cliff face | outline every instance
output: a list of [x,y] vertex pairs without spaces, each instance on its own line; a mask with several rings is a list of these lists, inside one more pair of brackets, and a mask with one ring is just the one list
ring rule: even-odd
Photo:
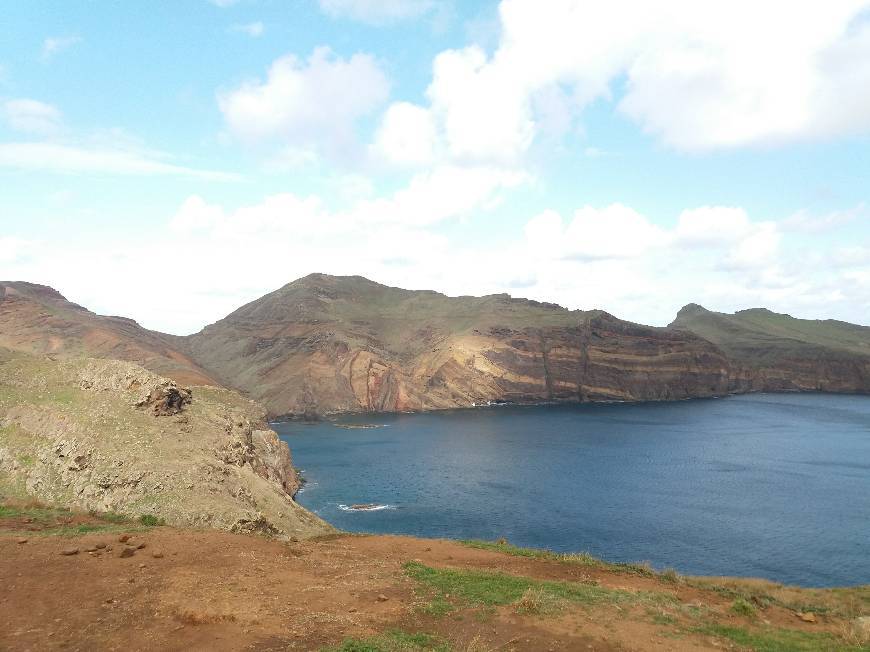
[[83,359],[56,360],[0,349],[0,495],[35,497],[43,502],[99,511],[114,511],[134,516],[152,514],[172,524],[266,533],[281,537],[305,537],[331,532],[330,527],[292,501],[298,485],[288,448],[267,425],[261,408],[230,390],[206,387],[188,390],[133,363],[115,360]]
[[832,320],[802,320],[763,309],[744,310],[733,314],[716,313],[692,304],[683,308],[669,328],[676,331],[691,332],[712,342],[724,352],[732,362],[736,385],[744,391],[813,391],[859,393],[870,393],[870,328]]
[[668,328],[654,328],[626,322],[601,311],[570,311],[556,305],[498,295],[482,297],[449,297],[435,292],[395,289],[358,277],[334,277],[314,273],[242,307],[194,336],[175,337],[149,331],[126,319],[99,316],[68,302],[52,289],[28,284],[0,284],[0,345],[32,352],[110,357],[136,361],[151,370],[188,384],[218,384],[240,390],[263,404],[270,416],[323,414],[352,411],[400,411],[465,407],[493,401],[530,402],[548,401],[667,400],[749,391],[811,390],[870,393],[870,328],[830,321],[812,322],[756,309],[725,316],[690,304]]
[[557,306],[499,295],[486,297],[449,297],[433,292],[414,292],[385,287],[358,277],[344,278],[311,275],[247,305],[189,339],[190,354],[216,377],[241,388],[265,405],[272,415],[365,411],[419,410],[470,406],[491,401],[535,402],[542,401],[645,400],[674,399],[721,394],[736,388],[730,363],[715,345],[691,333],[642,326],[625,322],[605,313],[569,311]]

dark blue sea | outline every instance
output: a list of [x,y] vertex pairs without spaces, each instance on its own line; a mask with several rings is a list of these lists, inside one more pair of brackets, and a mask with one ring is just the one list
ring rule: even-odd
[[[513,544],[563,551],[586,551],[611,561],[648,561],[658,569],[671,567],[685,574],[752,576],[806,586],[870,584],[870,397],[805,394],[783,394],[663,403],[481,408],[417,414],[366,414],[313,425],[290,423],[274,424],[308,481],[297,500],[339,528],[354,532],[397,533],[431,537],[494,539],[505,537]],[[360,512],[347,509],[356,503],[378,504],[382,509]],[[360,424],[377,425],[369,430],[342,427]]]

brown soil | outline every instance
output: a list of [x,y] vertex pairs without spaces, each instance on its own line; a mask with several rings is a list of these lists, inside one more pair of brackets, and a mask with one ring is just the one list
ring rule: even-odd
[[[552,616],[520,615],[511,604],[487,610],[468,606],[440,617],[425,614],[420,607],[428,600],[402,566],[413,559],[431,567],[490,570],[535,578],[595,583],[605,588],[672,593],[682,605],[697,605],[720,621],[743,626],[752,621],[730,614],[731,599],[715,592],[628,573],[469,548],[456,542],[403,537],[338,535],[288,544],[260,537],[209,531],[130,527],[128,542],[118,530],[71,537],[33,531],[48,526],[19,517],[0,519],[0,650],[316,650],[340,643],[348,637],[365,638],[393,629],[434,634],[457,650],[701,650],[729,648],[731,644],[683,629],[663,626],[648,607],[601,605],[595,607],[572,605]],[[802,623],[786,608],[768,607],[758,616],[766,623],[804,631],[838,631],[843,621],[821,617],[817,623]],[[71,516],[69,525],[90,523],[87,516]],[[108,547],[88,553],[98,543]]]

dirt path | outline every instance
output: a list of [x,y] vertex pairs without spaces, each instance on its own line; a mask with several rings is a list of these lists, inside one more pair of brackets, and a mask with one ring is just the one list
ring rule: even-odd
[[[817,616],[815,623],[804,623],[789,609],[772,604],[750,618],[732,613],[733,597],[680,582],[555,561],[529,558],[467,547],[455,542],[383,536],[364,537],[345,535],[287,545],[263,538],[210,531],[176,530],[164,527],[132,529],[126,542],[119,541],[125,528],[76,536],[47,536],[22,520],[6,519],[0,539],[0,650],[315,650],[338,645],[349,637],[364,639],[392,630],[427,632],[457,651],[503,650],[686,650],[741,649],[735,642],[701,630],[695,624],[709,622],[751,628],[792,628],[801,635],[815,636],[841,632],[846,617]],[[459,572],[494,571],[535,581],[565,582],[619,598],[598,603],[561,605],[553,614],[519,613],[516,604],[477,605],[456,595],[442,594],[409,575],[408,562],[421,569],[453,569]],[[436,614],[431,605],[451,606],[446,613]]]

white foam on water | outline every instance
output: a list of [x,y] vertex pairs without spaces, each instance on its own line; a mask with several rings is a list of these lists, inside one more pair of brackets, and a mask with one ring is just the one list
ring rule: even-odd
[[355,507],[342,504],[338,504],[338,508],[343,511],[350,512],[364,512],[388,510],[396,509],[396,506],[385,504],[377,504],[367,505],[363,507]]

